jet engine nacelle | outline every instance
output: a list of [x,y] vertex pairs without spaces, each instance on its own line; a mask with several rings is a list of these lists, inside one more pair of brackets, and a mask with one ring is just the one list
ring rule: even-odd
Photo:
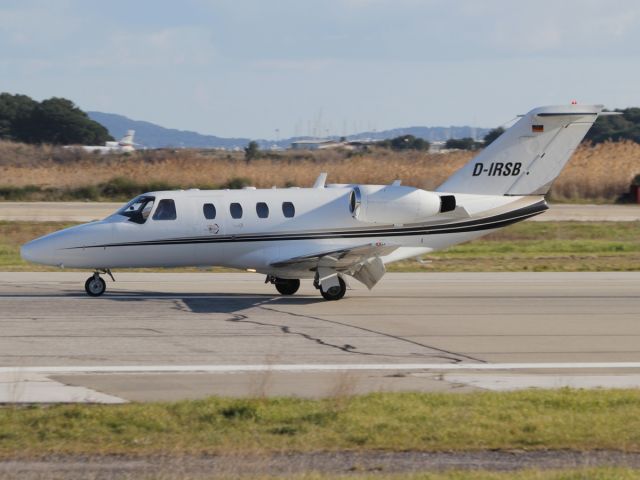
[[363,222],[389,224],[405,224],[421,222],[430,217],[446,212],[454,210],[456,205],[454,196],[448,195],[441,196],[435,193],[411,187],[397,185],[377,186],[362,185],[354,187],[350,195],[350,210],[353,217]]

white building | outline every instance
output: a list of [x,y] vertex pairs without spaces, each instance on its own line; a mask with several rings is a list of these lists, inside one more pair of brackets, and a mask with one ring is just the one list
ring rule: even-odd
[[343,146],[343,142],[339,142],[334,140],[326,139],[312,139],[310,140],[301,140],[291,143],[291,149],[296,150],[314,150],[330,148],[335,148]]

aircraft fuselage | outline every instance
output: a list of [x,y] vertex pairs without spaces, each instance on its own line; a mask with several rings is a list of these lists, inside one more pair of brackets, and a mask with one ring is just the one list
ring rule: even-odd
[[[217,266],[254,270],[283,277],[312,278],[315,272],[294,268],[276,268],[272,265],[293,257],[375,243],[398,245],[398,250],[381,258],[386,263],[420,255],[478,237],[500,227],[542,212],[547,207],[541,197],[520,197],[457,195],[458,211],[437,214],[420,222],[401,224],[363,222],[354,217],[349,204],[354,185],[321,188],[303,188],[150,192],[140,197],[152,199],[153,205],[144,222],[137,222],[117,212],[103,220],[69,228],[35,240],[25,245],[22,250],[23,258],[34,262],[64,267],[105,269],[151,267]],[[174,202],[175,215],[165,219],[157,214],[162,200]],[[460,216],[460,207],[467,213]],[[504,212],[516,210],[505,217]],[[369,186],[377,189],[389,186]]]

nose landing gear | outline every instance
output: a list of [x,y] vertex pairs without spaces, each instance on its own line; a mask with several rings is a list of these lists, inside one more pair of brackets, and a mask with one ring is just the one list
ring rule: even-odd
[[115,281],[114,277],[109,269],[95,271],[93,275],[86,280],[85,285],[85,290],[88,295],[92,297],[99,297],[105,292],[106,288],[106,283],[100,276],[101,272],[102,273],[109,275],[113,281]]

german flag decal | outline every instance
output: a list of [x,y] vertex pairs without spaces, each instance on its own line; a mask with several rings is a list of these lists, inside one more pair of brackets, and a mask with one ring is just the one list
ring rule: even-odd
[[542,125],[532,125],[532,132],[539,133],[545,132],[544,131],[544,126]]

